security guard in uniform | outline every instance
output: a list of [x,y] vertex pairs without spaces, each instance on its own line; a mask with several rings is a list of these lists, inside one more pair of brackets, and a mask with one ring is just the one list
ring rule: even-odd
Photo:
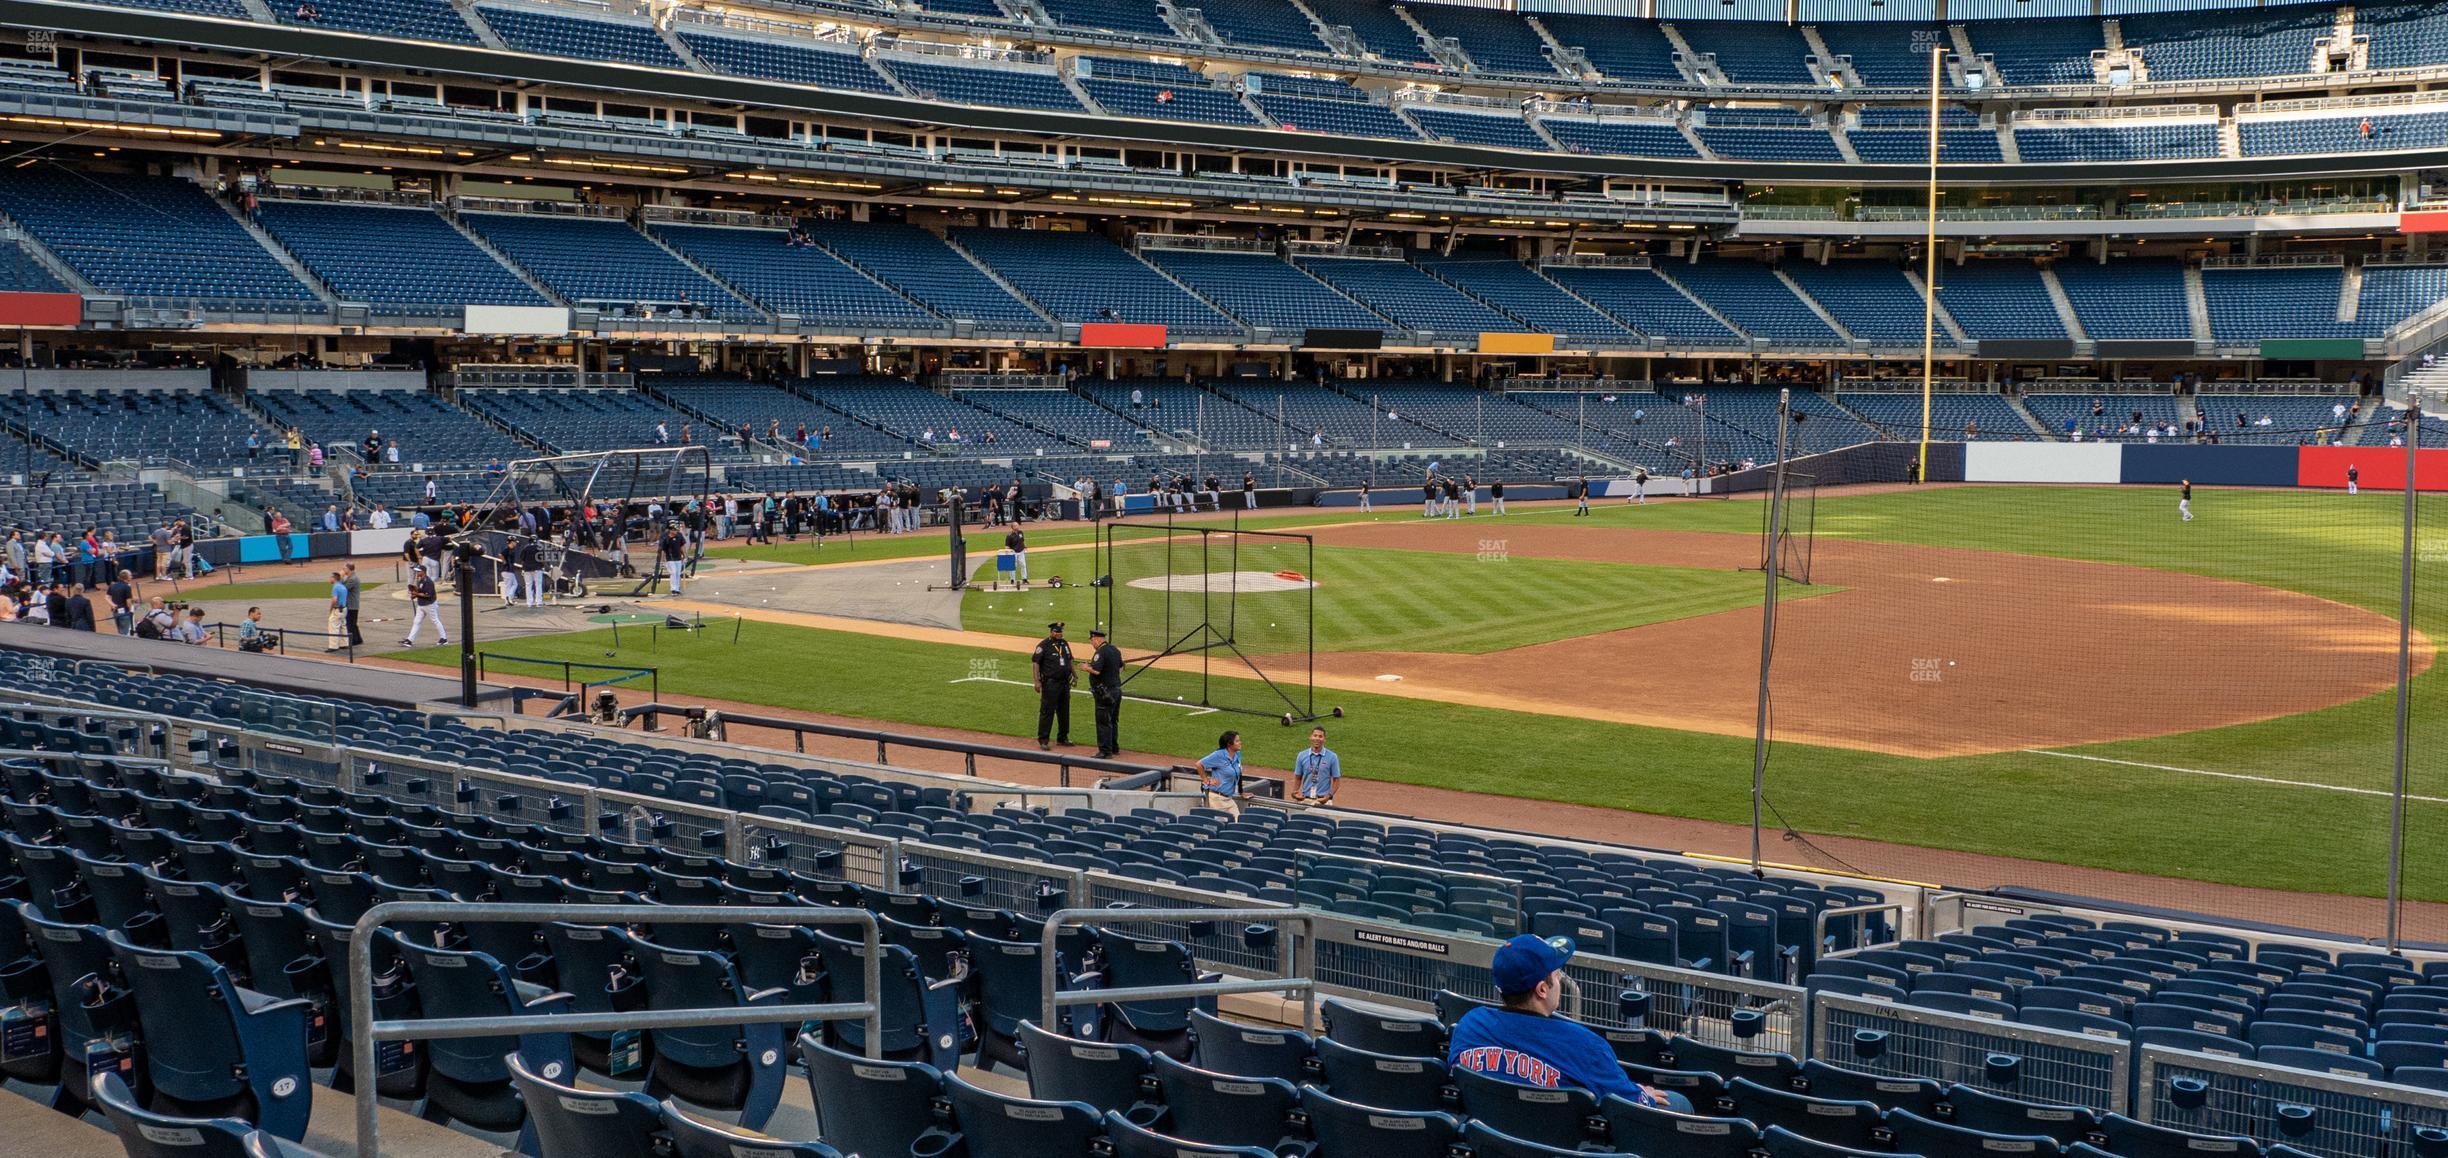
[[1106,630],[1100,627],[1092,630],[1090,640],[1092,649],[1089,670],[1097,736],[1097,757],[1110,758],[1118,753],[1118,714],[1122,698],[1121,681],[1122,655],[1111,643]]
[[1074,658],[1064,635],[1064,622],[1054,621],[1048,625],[1049,636],[1038,644],[1033,654],[1033,684],[1040,696],[1037,738],[1041,750],[1050,749],[1049,734],[1062,745],[1069,746],[1069,698],[1074,680]]

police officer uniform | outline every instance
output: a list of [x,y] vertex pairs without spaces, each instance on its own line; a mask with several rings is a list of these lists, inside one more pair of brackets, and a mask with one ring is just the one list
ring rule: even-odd
[[1097,757],[1108,758],[1118,753],[1118,714],[1122,698],[1121,683],[1122,656],[1102,628],[1091,634],[1092,648],[1089,670],[1097,736]]
[[1049,736],[1065,746],[1072,744],[1068,738],[1070,695],[1075,674],[1073,656],[1068,644],[1061,636],[1065,626],[1060,620],[1048,624],[1049,635],[1037,645],[1032,657],[1034,684],[1040,696],[1037,736],[1041,750],[1050,749]]

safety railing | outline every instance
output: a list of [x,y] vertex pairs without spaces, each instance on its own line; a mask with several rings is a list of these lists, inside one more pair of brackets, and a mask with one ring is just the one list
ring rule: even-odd
[[2140,1050],[2136,1116],[2154,1125],[2221,1136],[2247,1136],[2267,1144],[2282,1144],[2326,1158],[2369,1158],[2374,1155],[2434,1154],[2441,1140],[2417,1135],[2448,1130],[2448,1094],[2341,1074],[2298,1069],[2158,1046],[2145,1046]]
[[[1057,769],[1059,786],[1071,789],[1071,773],[1075,769],[1117,776],[1136,776],[1153,770],[1146,765],[1084,756],[1048,753],[813,721],[726,712],[720,718],[725,723],[790,733],[795,751],[805,753],[807,736],[816,735],[874,743],[876,751],[875,764],[890,766],[893,747],[961,754],[967,776],[977,777],[979,759],[998,760]],[[618,719],[624,727],[633,719],[659,721],[663,715],[689,716],[695,709],[686,706],[651,703],[622,709]]]
[[[648,678],[651,695],[659,697],[659,668],[631,665],[613,665],[519,656],[480,650],[477,654],[478,679],[486,677],[488,665],[521,664],[559,669],[562,692],[587,692],[597,687],[625,683],[642,676]],[[620,674],[602,679],[575,680],[574,675],[579,670],[612,672]]]
[[1814,915],[1813,944],[1828,945],[1831,926],[1834,922],[1852,918],[1863,918],[1875,913],[1894,913],[1894,919],[1890,926],[1890,935],[1885,941],[1871,942],[1867,933],[1871,922],[1856,919],[1856,928],[1862,931],[1847,949],[1858,950],[1897,942],[1906,935],[1906,907],[1900,903],[1871,903],[1859,905],[1834,907],[1820,910]]
[[2128,1041],[1960,1015],[1829,992],[1811,994],[1809,1056],[1836,1065],[1888,1076],[1929,1079],[2046,1104],[2086,1106],[2124,1114],[2130,1103],[2135,1052]]
[[587,907],[582,915],[590,922],[606,923],[855,925],[860,930],[866,1001],[857,1003],[736,1006],[691,1010],[647,1010],[585,1014],[548,1014],[375,1021],[373,1015],[374,957],[371,938],[388,921],[441,921],[456,924],[495,922],[539,923],[569,920],[574,912],[565,905],[384,902],[371,907],[351,929],[346,995],[355,1073],[364,1076],[355,1090],[357,1153],[378,1154],[377,1050],[379,1042],[512,1036],[537,1031],[581,1033],[861,1019],[868,1057],[880,1057],[883,1038],[880,975],[881,945],[876,917],[864,910],[778,906],[700,906],[616,905]]
[[[1314,915],[1300,910],[1269,907],[1217,908],[1162,910],[1094,908],[1063,909],[1048,916],[1042,936],[1040,1025],[1055,1026],[1059,1008],[1075,1005],[1179,1000],[1247,993],[1299,994],[1303,1004],[1302,1029],[1309,1032],[1317,1026],[1314,938],[1308,935],[1314,924]],[[1276,955],[1275,976],[1186,983],[1179,985],[1077,990],[1063,990],[1057,956],[1060,933],[1065,926],[1157,924],[1170,922],[1244,924],[1248,940],[1270,940]],[[1264,935],[1247,934],[1246,929],[1268,929]]]

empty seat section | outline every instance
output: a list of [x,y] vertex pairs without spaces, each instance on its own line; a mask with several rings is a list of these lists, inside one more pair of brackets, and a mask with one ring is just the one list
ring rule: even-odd
[[1676,263],[1663,272],[1753,336],[1775,343],[1806,345],[1838,344],[1841,338],[1786,286],[1770,267],[1749,260],[1709,259],[1694,263]]
[[296,6],[268,5],[275,17],[286,23],[358,32],[379,37],[476,45],[480,41],[464,18],[445,0],[318,0],[312,5],[313,18],[309,21],[296,16]]
[[463,222],[570,303],[629,315],[707,312],[726,321],[752,321],[759,316],[750,306],[668,253],[623,221],[601,218],[548,215],[483,213],[466,215]]
[[304,265],[345,300],[383,307],[429,307],[474,304],[546,306],[549,302],[429,208],[276,200],[261,202],[259,212],[265,228]]
[[2330,34],[2336,23],[2336,6],[2324,3],[2269,8],[2250,13],[2134,12],[2118,18],[2123,42],[2129,51],[2138,50],[2149,79],[2156,82],[2302,74],[2311,71],[2314,42]]
[[319,299],[200,187],[180,178],[71,172],[48,163],[13,169],[0,179],[0,207],[77,273],[104,290],[137,296],[194,299],[208,302],[310,304]]
[[[1841,260],[1822,265],[1814,262],[1789,263],[1783,271],[1855,338],[1886,346],[1917,346],[1923,341],[1925,309],[1921,294],[1901,268],[1885,261]],[[1953,345],[1942,325],[1934,335],[1941,345]]]
[[2100,20],[2086,17],[1967,21],[1963,26],[1976,52],[1990,58],[2000,75],[1995,82],[2010,86],[2083,85],[2097,83],[2092,54],[2106,47]]
[[2127,117],[2092,120],[2054,119],[2019,120],[2011,127],[2020,157],[2026,162],[2123,161],[2205,158],[2218,156],[2218,126],[2215,118]]
[[872,58],[878,66],[895,75],[916,98],[956,103],[1079,113],[1086,111],[1051,67],[1033,64],[954,64],[943,58],[884,53]]
[[1196,334],[1239,334],[1240,327],[1101,235],[1083,232],[972,227],[953,230],[952,240],[1016,288],[1066,322],[1083,323],[1109,321],[1164,324],[1176,332]]
[[1674,62],[1675,49],[1656,22],[1601,15],[1542,12],[1538,18],[1559,43],[1581,50],[1600,72],[1611,80],[1687,83],[1687,78]]
[[2044,339],[2068,337],[2064,326],[2037,266],[2022,260],[1971,260],[1958,265],[1939,265],[1938,299],[1969,339]]
[[1386,329],[1390,322],[1275,255],[1216,251],[1157,249],[1143,252],[1145,258],[1210,301],[1250,325],[1290,332],[1313,328]]
[[[522,444],[490,425],[428,393],[404,390],[270,390],[251,391],[250,397],[278,424],[299,428],[311,442],[329,445],[356,444],[374,430],[399,446],[402,466],[421,463],[432,467],[479,466],[495,458],[509,459],[523,456]],[[267,448],[276,440],[265,438]]]
[[1674,341],[1717,346],[1742,344],[1744,339],[1654,269],[1646,268],[1549,266],[1544,274],[1637,332]]
[[1521,16],[1515,13],[1438,4],[1419,4],[1405,8],[1435,38],[1455,38],[1478,71],[1516,73],[1553,79],[1558,71],[1548,57],[1545,42]]
[[1697,158],[1700,154],[1672,119],[1588,118],[1564,116],[1539,117],[1538,124],[1568,152],[1673,158]]
[[1412,102],[1405,105],[1409,116],[1430,139],[1462,144],[1475,144],[1547,152],[1547,145],[1516,110],[1471,111],[1464,108]]
[[1539,272],[1504,255],[1466,252],[1440,257],[1423,253],[1415,257],[1416,262],[1444,281],[1522,321],[1535,330],[1585,340],[1613,343],[1629,341],[1633,336],[1614,321],[1541,276]]
[[922,307],[843,263],[821,247],[786,245],[788,234],[780,230],[666,224],[652,227],[657,236],[773,313],[798,315],[805,323],[853,329],[937,329],[941,320]]
[[533,10],[479,6],[476,12],[514,49],[538,54],[684,70],[689,67],[649,25],[578,18],[544,13]]
[[2087,260],[2061,260],[2051,267],[2085,332],[2092,338],[2116,340],[2193,339],[2184,268],[2180,260],[2164,258],[2119,258],[2103,264]]
[[1290,0],[1238,0],[1234,3],[1201,5],[1201,13],[1208,24],[1227,44],[1286,49],[1324,54],[1325,46],[1317,39],[1311,20]]
[[1407,262],[1392,260],[1327,258],[1302,259],[1296,264],[1407,329],[1434,332],[1442,336],[1518,331],[1523,324],[1440,281]]
[[1758,21],[1677,20],[1670,22],[1694,52],[1714,56],[1718,69],[1731,84],[1821,86],[1805,63],[1812,51],[1798,26]]
[[813,40],[800,41],[777,36],[756,38],[682,26],[675,33],[699,60],[715,70],[735,75],[792,82],[830,89],[884,93],[893,92],[889,84],[863,57],[857,45]]
[[802,231],[849,264],[863,270],[947,318],[1001,331],[1041,335],[1052,331],[1045,320],[937,236],[922,229],[903,224],[808,221],[801,222]]
[[1306,7],[1327,27],[1344,26],[1350,28],[1364,52],[1391,61],[1406,63],[1427,63],[1430,59],[1416,32],[1383,0],[1310,0]]

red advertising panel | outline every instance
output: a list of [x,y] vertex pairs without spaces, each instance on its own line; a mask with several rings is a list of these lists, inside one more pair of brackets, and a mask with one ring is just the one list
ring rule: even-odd
[[1079,344],[1086,347],[1115,348],[1163,348],[1167,340],[1167,327],[1162,324],[1084,323],[1081,328]]
[[82,316],[82,299],[79,294],[65,293],[0,292],[0,326],[14,327],[21,326],[74,326],[80,323]]
[[2448,210],[2427,210],[2401,213],[2400,218],[2400,231],[2407,234],[2448,232]]
[[[2355,467],[2358,485],[2364,489],[2403,489],[2407,456],[2403,447],[2369,446],[2299,448],[2297,486],[2339,488],[2347,486],[2347,469]],[[2448,491],[2448,450],[2418,449],[2415,467],[2417,488],[2424,491]]]

